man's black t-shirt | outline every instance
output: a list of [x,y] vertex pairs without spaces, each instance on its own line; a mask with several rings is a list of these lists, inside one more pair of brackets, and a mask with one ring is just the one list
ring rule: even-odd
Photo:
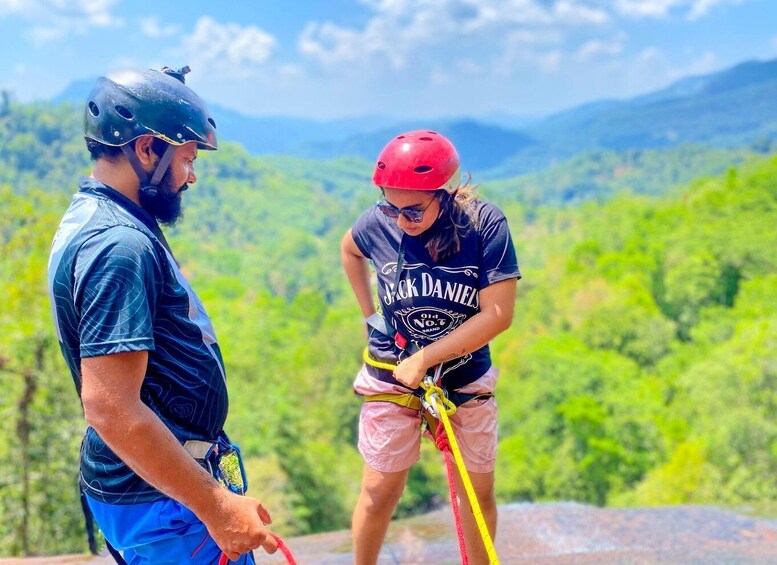
[[[49,265],[50,293],[60,346],[80,395],[81,383],[81,359],[124,352],[149,351],[148,366],[140,391],[141,400],[157,415],[181,442],[189,439],[212,440],[222,429],[227,415],[228,401],[224,365],[212,325],[201,303],[175,262],[154,219],[126,197],[93,179],[85,178],[61,222],[52,246]],[[104,502],[119,504],[150,502],[164,496],[134,473],[105,443],[92,427],[88,427],[81,449],[81,484],[87,494]]]

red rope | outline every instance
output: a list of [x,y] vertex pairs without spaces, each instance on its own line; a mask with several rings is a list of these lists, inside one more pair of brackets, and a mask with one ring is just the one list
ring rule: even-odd
[[454,463],[451,452],[449,440],[446,432],[443,426],[438,426],[435,443],[438,448],[443,454],[446,465],[452,508],[455,521],[460,552],[462,557],[462,565],[468,565],[469,562],[467,553],[457,493],[455,485],[454,468]]
[[289,565],[297,565],[297,564],[288,546],[284,543],[282,539],[273,533],[269,534],[275,539],[278,545],[279,549],[283,554],[286,558]]
[[[278,549],[282,552],[286,559],[289,565],[297,565],[296,561],[292,554],[290,550],[283,540],[274,533],[270,532],[271,537],[276,541],[278,545]],[[229,562],[227,555],[222,552],[221,556],[219,560],[218,565],[227,565]]]

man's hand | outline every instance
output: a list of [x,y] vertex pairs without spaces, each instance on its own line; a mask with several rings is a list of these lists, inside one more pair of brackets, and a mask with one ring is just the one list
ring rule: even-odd
[[275,553],[279,547],[265,525],[271,523],[270,515],[263,505],[257,500],[250,497],[237,495],[224,490],[222,495],[218,497],[218,502],[215,508],[205,516],[201,516],[209,532],[219,547],[227,556],[231,560],[236,560],[242,555],[253,549],[261,548],[268,553]]

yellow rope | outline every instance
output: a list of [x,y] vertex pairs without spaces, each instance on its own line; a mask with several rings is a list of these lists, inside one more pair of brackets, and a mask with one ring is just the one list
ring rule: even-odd
[[[444,395],[442,389],[424,381],[422,385],[426,390],[425,398],[437,413],[448,436],[451,449],[475,517],[478,528],[491,564],[499,565],[499,560],[493,542],[489,533],[472,484],[465,466],[448,416],[449,414],[448,404],[453,405]],[[442,399],[443,409],[438,409],[437,398]]]
[[392,371],[397,367],[396,365],[383,362],[373,359],[369,354],[368,348],[365,348],[363,354],[363,358],[366,363],[374,367]]

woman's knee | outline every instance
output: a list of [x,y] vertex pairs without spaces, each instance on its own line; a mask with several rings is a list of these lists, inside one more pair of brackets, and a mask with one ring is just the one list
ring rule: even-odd
[[369,511],[379,513],[388,507],[392,510],[399,500],[404,489],[407,475],[407,471],[391,473],[380,472],[366,467],[362,483],[361,494],[361,504]]
[[[494,481],[494,477],[493,473],[470,473],[470,479],[474,492],[477,497],[479,505],[484,512],[488,509],[496,509],[496,503]],[[463,482],[459,476],[457,481],[461,486],[460,492],[463,493],[459,496],[460,502],[469,502],[468,497],[465,493]]]
[[393,510],[402,494],[403,488],[393,488],[392,486],[384,484],[374,484],[369,487],[362,489],[361,497],[364,507],[371,512],[379,512],[389,507]]

